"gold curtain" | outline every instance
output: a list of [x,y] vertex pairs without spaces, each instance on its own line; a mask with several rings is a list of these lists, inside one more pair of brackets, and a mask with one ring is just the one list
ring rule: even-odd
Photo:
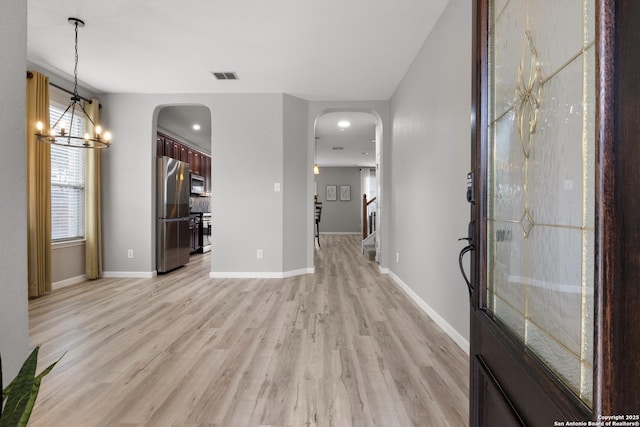
[[[86,245],[85,249],[86,269],[86,279],[96,279],[100,277],[102,272],[101,232],[100,183],[100,162],[101,150],[97,149],[86,149],[85,178],[85,233]],[[84,107],[87,114],[95,124],[99,122],[99,103],[97,99],[92,99],[92,103],[86,103]],[[89,120],[85,120],[86,132],[92,135],[94,134],[93,124]]]
[[27,72],[26,127],[27,161],[27,195],[28,283],[28,297],[38,297],[51,290],[51,227],[50,166],[50,145],[38,141],[35,135],[37,121],[41,121],[45,128],[49,128],[49,80],[47,76],[34,71]]

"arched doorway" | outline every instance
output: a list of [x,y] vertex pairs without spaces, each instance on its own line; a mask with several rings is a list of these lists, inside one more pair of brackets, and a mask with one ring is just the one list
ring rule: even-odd
[[[323,204],[321,232],[330,233],[363,235],[363,227],[368,240],[363,240],[363,252],[372,251],[372,258],[378,259],[381,235],[378,231],[380,223],[379,211],[381,192],[381,164],[382,122],[378,114],[369,110],[328,109],[318,114],[314,122],[314,162],[318,165],[320,172],[314,176],[314,199]],[[363,195],[372,203],[365,204],[365,212],[363,216]]]
[[[156,224],[155,248],[156,272],[165,273],[190,262],[195,257],[206,254],[210,256],[212,233],[211,210],[211,113],[208,107],[201,105],[167,105],[156,108],[157,118],[155,125],[155,152],[156,196],[155,200]],[[178,187],[165,185],[170,170],[189,171],[182,176]],[[181,203],[175,204],[166,200],[169,192]],[[168,205],[172,209],[163,209]]]

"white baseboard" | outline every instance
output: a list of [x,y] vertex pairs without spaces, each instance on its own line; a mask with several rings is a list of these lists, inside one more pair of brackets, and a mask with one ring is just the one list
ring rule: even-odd
[[268,278],[279,279],[292,277],[302,275],[308,274],[312,274],[315,272],[315,268],[310,268],[295,270],[284,272],[210,272],[209,275],[210,278],[241,278],[239,279],[248,278],[246,279],[255,278]]
[[52,290],[56,290],[59,289],[79,283],[86,281],[86,275],[82,275],[70,278],[60,281],[52,283]]
[[466,339],[432,308],[393,272],[389,272],[390,276],[397,285],[430,317],[431,317],[438,326],[443,329],[446,334],[467,354],[470,354],[470,342]]
[[107,278],[152,278],[157,275],[156,271],[148,272],[129,272],[107,271],[102,272],[102,277]]
[[388,275],[390,270],[386,267],[378,266],[378,269],[379,273],[383,274]]

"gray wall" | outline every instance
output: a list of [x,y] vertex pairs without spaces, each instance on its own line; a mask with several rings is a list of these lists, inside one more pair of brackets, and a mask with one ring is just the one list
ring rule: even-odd
[[[392,273],[409,287],[464,339],[469,340],[468,294],[458,268],[458,254],[463,244],[456,239],[466,235],[469,216],[469,207],[465,199],[466,175],[470,167],[471,43],[472,35],[471,0],[451,0],[391,100],[393,122],[392,177],[393,202],[391,231]],[[399,252],[399,262],[395,261]]]
[[2,236],[3,253],[0,259],[0,351],[5,385],[16,375],[28,352],[29,347],[28,332],[27,262],[26,219],[26,189],[25,106],[25,95],[27,2],[16,0],[2,1],[2,12],[0,16],[0,58],[6,59],[0,62],[0,128],[3,132],[3,136],[0,140],[0,182],[4,183],[1,194],[3,202],[0,206],[0,236]]
[[86,266],[86,247],[84,239],[81,241],[74,241],[54,244],[51,253],[51,260],[52,266],[51,277],[53,289],[85,280]]
[[[208,107],[212,115],[212,201],[213,239],[212,273],[218,276],[249,276],[278,275],[284,272],[283,191],[277,192],[273,189],[276,182],[284,190],[283,154],[285,101],[282,94],[110,94],[103,96],[103,118],[114,136],[113,146],[103,155],[103,205],[104,273],[112,276],[149,277],[155,269],[155,219],[154,215],[155,137],[154,133],[159,109],[165,105],[200,104]],[[311,245],[311,236],[289,235],[288,247]],[[288,170],[287,182],[305,181],[307,171],[302,168]],[[290,203],[304,213],[307,202],[293,191]],[[292,270],[306,269],[311,266],[297,260],[285,263]],[[286,138],[292,141],[301,130],[293,130]],[[134,249],[134,259],[127,259],[127,249]],[[257,259],[257,249],[263,250],[264,258]],[[300,114],[287,107],[287,114]],[[297,105],[298,100],[286,100]]]
[[[361,202],[362,196],[361,189],[360,168],[352,167],[320,167],[320,175],[315,175],[318,193],[318,201],[323,203],[321,218],[320,229],[321,233],[361,233]],[[351,201],[340,201],[340,185],[347,185],[351,186]],[[337,189],[336,201],[326,201],[326,185],[335,185]]]
[[307,162],[307,149],[306,140],[307,122],[306,122],[308,103],[304,100],[290,96],[284,94],[284,118],[283,122],[284,144],[283,156],[284,166],[284,180],[282,189],[284,198],[283,223],[283,243],[284,247],[283,260],[283,271],[288,272],[296,272],[302,269],[306,271],[311,269],[311,265],[307,266],[306,259],[307,234],[306,230],[308,207],[312,203],[312,199],[307,195],[306,177],[309,172],[309,166]]

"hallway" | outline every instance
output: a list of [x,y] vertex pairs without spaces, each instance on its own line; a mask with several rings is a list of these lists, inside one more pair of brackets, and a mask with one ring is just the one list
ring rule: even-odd
[[41,344],[41,367],[68,352],[49,376],[45,378],[30,426],[268,426],[468,426],[468,356],[387,277],[377,272],[377,265],[359,254],[359,236],[322,235],[322,249],[316,249],[316,274],[283,279],[208,279],[210,256],[201,256],[175,272],[150,279],[103,279],[61,289],[30,303],[30,334],[32,342]]

